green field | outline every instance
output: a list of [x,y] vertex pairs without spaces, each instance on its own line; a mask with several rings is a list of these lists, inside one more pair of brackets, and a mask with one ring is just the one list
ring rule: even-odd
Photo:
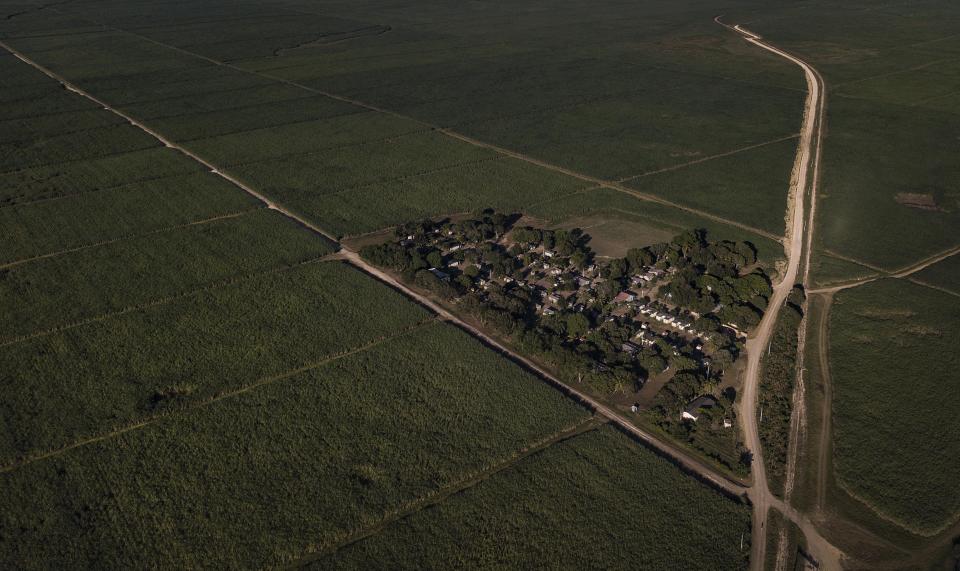
[[912,275],[914,279],[951,291],[960,296],[960,256],[956,255],[938,262]]
[[885,279],[837,294],[830,320],[830,362],[834,388],[834,459],[836,475],[843,486],[882,514],[917,532],[929,534],[952,522],[960,512],[960,495],[957,490],[955,474],[960,470],[960,439],[953,420],[960,412],[960,383],[955,341],[960,332],[960,300],[953,296],[902,280]]
[[72,255],[54,256],[15,266],[0,272],[0,342],[64,326],[111,313],[168,300],[173,297],[196,294],[201,290],[248,278],[253,274],[277,270],[314,259],[331,252],[329,244],[323,239],[303,229],[271,210],[259,209],[245,215],[187,227],[181,230],[134,238],[79,251]]
[[386,526],[382,531],[313,561],[309,569],[344,569],[399,568],[436,569],[464,568],[477,569],[649,569],[675,568],[746,569],[749,539],[749,507],[719,495],[690,480],[668,462],[636,444],[617,430],[606,427],[560,442],[439,503]]
[[[527,446],[587,418],[587,414],[516,367],[365,274],[323,257],[338,247],[278,214],[203,166],[0,49],[0,467],[0,565],[6,568],[273,567],[325,552],[358,530],[380,532],[315,563],[347,568],[414,567],[742,568],[747,509],[722,499],[606,428],[556,444],[435,505],[381,528],[385,516],[516,456]],[[332,236],[353,236],[423,219],[492,208],[525,213],[548,227],[594,226],[598,248],[614,253],[700,227],[714,240],[749,240],[768,269],[783,261],[784,208],[806,86],[800,69],[712,22],[719,13],[812,63],[827,80],[827,116],[812,272],[819,285],[902,268],[957,245],[960,181],[960,11],[952,0],[773,3],[745,0],[626,3],[569,0],[459,3],[329,0],[154,2],[12,0],[0,3],[0,41],[200,156]],[[922,532],[934,531],[959,513],[954,345],[959,321],[956,256],[910,276],[934,287],[887,279],[837,294],[830,332],[837,482],[886,516]],[[589,177],[616,181],[662,203],[595,184]],[[783,457],[778,441],[767,437],[768,458]],[[847,548],[853,562],[870,547]]]
[[585,419],[587,412],[449,325],[434,325],[260,387],[188,408],[182,412],[0,476],[5,492],[0,500],[0,560],[6,568],[107,567],[260,567],[292,561],[360,526],[375,524],[385,513],[496,463],[509,460],[526,446]]

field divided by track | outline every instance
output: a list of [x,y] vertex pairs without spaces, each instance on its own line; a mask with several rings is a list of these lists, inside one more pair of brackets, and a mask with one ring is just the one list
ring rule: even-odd
[[[911,6],[909,10],[877,9],[877,3],[864,0],[806,10],[798,6],[768,7],[734,12],[730,17],[749,22],[767,38],[814,65],[825,78],[827,89],[827,129],[823,152],[820,216],[817,231],[819,247],[888,270],[896,270],[956,244],[956,229],[960,221],[960,192],[954,182],[960,178],[957,156],[960,146],[956,134],[960,124],[955,95],[960,92],[960,41],[955,34],[960,27],[960,10],[950,0],[932,0]],[[856,277],[856,267],[850,274],[841,277]]]
[[[625,14],[601,16],[610,29],[602,42],[569,43],[559,50],[547,30],[584,16],[580,7],[568,6],[533,21],[523,17],[504,25],[499,7],[470,22],[470,27],[496,22],[495,37],[482,42],[470,37],[462,16],[438,7],[423,8],[451,26],[442,34],[425,31],[401,14],[391,14],[391,30],[338,43],[338,35],[380,25],[357,17],[342,5],[343,16],[311,14],[309,7],[298,7],[299,16],[272,14],[269,26],[276,29],[252,44],[275,46],[259,56],[248,38],[257,8],[234,16],[229,27],[214,17],[171,24],[181,16],[156,9],[155,22],[146,25],[141,16],[120,8],[100,17],[113,29],[70,37],[14,38],[16,45],[50,67],[218,165],[263,190],[333,234],[351,236],[419,217],[489,206],[510,209],[544,202],[586,187],[578,181],[512,160],[486,161],[486,151],[443,135],[423,132],[430,127],[321,97],[314,90],[329,90],[467,134],[593,176],[624,178],[789,137],[796,130],[803,83],[775,60],[755,53],[749,67],[739,61],[749,50],[683,9],[660,17],[675,23],[690,19],[679,32],[670,25]],[[760,151],[746,151],[738,158],[690,172],[642,182],[645,191],[689,206],[732,205],[708,210],[780,233],[783,221],[771,213],[781,209],[786,187],[780,180],[758,182],[752,173],[789,169],[790,151],[772,158]],[[144,65],[128,64],[109,76],[90,70],[89,61],[114,61],[127,45]],[[303,27],[312,28],[317,39],[287,44]],[[632,39],[641,31],[653,33],[656,42],[637,45]],[[382,151],[392,158],[370,168],[365,162]],[[741,202],[761,205],[745,213],[733,207]],[[238,53],[228,58],[221,51],[232,44]],[[188,60],[175,74],[165,66]],[[684,70],[681,62],[693,56],[693,69]],[[435,157],[428,170],[420,166],[425,157]],[[727,200],[750,195],[758,200]],[[511,189],[511,176],[522,180]],[[281,82],[296,80],[303,88]]]
[[19,456],[33,456],[128,424],[170,406],[179,406],[270,377],[394,333],[428,318],[427,312],[345,264],[306,264],[288,271],[263,274],[166,303],[0,348],[5,393],[3,416],[11,421],[0,451],[5,464]]
[[141,305],[189,293],[252,274],[284,268],[318,258],[331,252],[328,244],[269,209],[258,209],[242,216],[226,218],[173,231],[138,237],[19,265],[0,271],[0,343]]
[[960,380],[955,346],[960,320],[960,298],[900,279],[884,279],[836,294],[830,320],[830,365],[834,388],[834,464],[838,480],[848,490],[886,517],[927,536],[955,520],[960,511],[960,495],[957,491],[955,474],[960,470],[960,437],[954,420],[960,412]]
[[402,335],[281,380],[166,417],[145,426],[0,475],[6,492],[0,502],[0,557],[6,566],[30,568],[60,564],[183,567],[198,563],[222,567],[262,567],[290,561],[357,528],[379,521],[385,513],[493,464],[506,461],[535,442],[586,419],[586,411],[451,326],[437,324]]
[[742,569],[747,565],[748,544],[741,549],[741,536],[749,538],[749,508],[710,490],[679,472],[676,468],[611,427],[605,427],[556,443],[462,492],[390,524],[378,532],[312,562],[308,569],[369,569],[373,567],[432,569],[449,568],[522,568],[637,569],[674,568]]

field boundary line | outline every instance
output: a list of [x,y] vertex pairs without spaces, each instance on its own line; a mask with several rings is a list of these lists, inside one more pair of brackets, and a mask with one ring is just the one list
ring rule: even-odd
[[694,166],[702,163],[756,149],[797,138],[801,136],[798,132],[793,134],[776,139],[770,140],[755,144],[712,155],[688,162],[659,169],[644,172],[616,180],[615,182],[622,184],[644,177],[682,169],[687,167]]
[[431,316],[390,335],[383,335],[356,347],[333,353],[295,368],[286,370],[276,374],[260,378],[248,384],[218,392],[206,398],[182,407],[146,416],[138,420],[103,433],[81,439],[60,447],[42,452],[17,458],[4,465],[0,465],[0,474],[10,473],[40,461],[61,455],[75,449],[111,439],[148,426],[162,420],[179,416],[185,413],[205,407],[305,373],[335,361],[363,352],[377,346],[410,334],[422,328],[438,322],[437,316]]
[[943,293],[957,297],[960,297],[960,292],[955,291],[944,287],[932,284],[909,276],[903,279],[905,279],[915,284],[935,290],[939,291]]
[[931,61],[908,68],[905,68],[894,71],[841,82],[832,85],[832,89],[836,89],[842,87],[863,82],[912,72],[913,71],[919,71],[937,64],[946,62],[957,59],[957,57],[949,57]]
[[[320,122],[369,113],[369,111],[352,111],[354,112],[342,113],[333,115],[304,119],[300,119],[264,126],[259,126],[218,134],[196,137],[177,139],[177,143],[186,145],[193,142],[237,135],[243,135],[259,131],[295,126],[311,123]],[[174,116],[157,119],[150,119],[151,122],[160,122],[178,118],[179,116]],[[314,95],[318,99],[322,98]],[[215,111],[205,113],[215,113]],[[304,99],[311,98],[306,96]]]
[[[301,83],[270,74],[246,69],[227,62],[220,61],[191,51],[158,41],[143,35],[118,28],[114,28],[160,46],[225,67],[241,72],[259,76],[290,85],[364,108],[423,125],[430,129],[478,147],[483,147],[545,169],[633,195],[640,199],[668,206],[696,214],[702,217],[776,240],[782,239],[769,232],[706,212],[666,200],[662,198],[630,189],[617,183],[570,170],[490,143],[486,143],[455,131],[435,124],[348,97],[311,87]],[[0,43],[10,50],[7,45]],[[142,127],[152,133],[148,128]]]
[[217,290],[260,277],[292,271],[307,265],[335,260],[335,254],[327,254],[288,265],[281,265],[257,271],[252,271],[208,283],[198,288],[153,299],[142,303],[136,304],[75,321],[66,323],[49,328],[13,337],[0,341],[0,348],[4,348],[31,340],[110,320],[130,313],[162,306],[177,301],[189,298],[203,293]]
[[[282,161],[288,158],[297,158],[308,157],[355,147],[359,147],[384,143],[393,143],[407,137],[427,134],[436,130],[425,128],[377,139],[373,139],[314,149],[307,151],[286,153],[281,156],[231,162],[227,162],[223,164],[223,168],[230,168]],[[217,137],[212,137],[208,139],[195,139],[193,142],[212,139]]]
[[[960,253],[960,245],[956,245],[897,270],[883,270],[883,275],[862,278],[838,283],[830,286],[818,288],[810,291],[816,293],[836,292],[861,286],[882,279],[890,278],[895,279],[902,279],[907,278],[910,282],[909,276]],[[922,285],[939,289],[922,282],[913,282]]]
[[0,210],[9,208],[20,207],[26,207],[44,203],[73,198],[95,193],[116,191],[139,184],[153,182],[205,172],[201,170],[195,170],[193,171],[167,175],[163,175],[136,180],[115,185],[111,185],[98,188],[37,199],[21,202],[16,202],[0,205]]
[[321,543],[307,546],[305,551],[297,560],[286,562],[291,567],[300,567],[305,564],[316,561],[334,554],[338,551],[362,540],[377,535],[397,522],[413,515],[427,508],[444,502],[452,496],[479,485],[500,473],[558,444],[599,428],[611,421],[596,414],[590,414],[585,417],[553,433],[532,442],[479,468],[467,472],[448,484],[399,505],[379,515],[377,519],[348,530],[344,530]]
[[[118,157],[125,155],[141,152],[152,149],[161,148],[158,144],[143,147],[107,153],[89,157],[62,160],[53,162],[30,164],[17,168],[5,170],[0,170],[0,176],[18,173],[23,171],[44,168],[58,167],[64,165],[81,162],[87,162]],[[117,123],[112,127],[121,127],[126,126],[124,123]],[[5,44],[0,39],[0,48]]]
[[645,201],[667,206],[696,215],[700,217],[724,224],[781,242],[783,238],[770,232],[757,228],[701,210],[686,206],[646,193],[625,186],[619,183],[576,172],[529,156],[488,143],[480,141],[448,129],[440,128],[440,131],[456,139],[481,147],[487,148],[521,161],[591,183],[595,185],[628,194]]
[[263,194],[253,189],[235,177],[218,169],[218,167],[184,147],[168,139],[136,119],[88,93],[54,72],[40,65],[2,41],[0,41],[0,46],[22,61],[60,83],[67,89],[98,104],[105,110],[121,116],[131,124],[151,136],[164,145],[174,149],[208,168],[211,173],[215,174],[231,183],[236,187],[259,200],[270,209],[276,210],[338,245],[337,238],[286,208],[278,204]]
[[190,227],[208,224],[230,219],[234,219],[264,209],[264,206],[256,206],[254,208],[172,226],[165,227],[139,234],[127,234],[119,237],[43,254],[27,258],[23,258],[6,262],[0,263],[0,270],[6,269],[28,263],[90,249],[96,248],[121,242],[179,230]]

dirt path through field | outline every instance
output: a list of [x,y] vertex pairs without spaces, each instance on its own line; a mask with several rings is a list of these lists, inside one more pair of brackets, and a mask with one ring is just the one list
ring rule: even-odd
[[[960,253],[960,244],[943,251],[893,272],[885,273],[883,275],[864,277],[825,287],[810,290],[810,293],[823,294],[832,294],[842,290],[858,287],[877,280],[887,278],[906,278],[931,266],[937,263]],[[921,282],[915,282],[921,285],[937,288]],[[956,293],[948,290],[945,292],[956,295]]]
[[[752,470],[753,484],[749,494],[754,506],[751,567],[761,570],[766,558],[766,523],[769,510],[774,507],[798,525],[805,534],[810,554],[826,569],[840,569],[841,553],[820,535],[808,519],[786,504],[773,496],[769,488],[757,423],[757,406],[761,356],[771,340],[780,309],[799,277],[805,243],[804,238],[807,221],[803,215],[808,186],[814,197],[818,174],[820,133],[819,128],[823,121],[822,78],[810,65],[800,59],[765,42],[757,35],[737,25],[727,25],[718,17],[715,21],[743,36],[746,41],[786,59],[800,67],[804,72],[808,88],[797,155],[790,187],[786,243],[788,263],[783,279],[775,286],[768,308],[754,334],[747,342],[747,365],[742,392],[740,417],[747,445],[753,454]],[[811,243],[808,234],[806,243]]]

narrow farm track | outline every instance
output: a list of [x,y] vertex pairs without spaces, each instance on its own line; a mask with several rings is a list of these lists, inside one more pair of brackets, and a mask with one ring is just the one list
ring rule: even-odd
[[[937,263],[960,253],[960,244],[938,253],[908,266],[892,272],[887,272],[882,275],[865,277],[825,287],[810,290],[810,293],[823,294],[832,294],[847,289],[858,287],[877,280],[887,278],[907,278],[913,274],[921,271]],[[939,289],[919,281],[915,281],[918,285],[922,285]],[[948,290],[946,292],[956,295],[956,293]]]
[[297,561],[288,567],[299,569],[360,541],[375,535],[395,522],[442,502],[452,496],[463,492],[480,484],[501,472],[514,466],[526,459],[557,444],[603,426],[607,421],[596,416],[590,416],[535,442],[531,443],[507,456],[490,463],[484,468],[464,475],[454,482],[408,502],[384,514],[380,521],[354,530],[347,530],[326,545],[305,554]]
[[[20,60],[62,84],[65,88],[100,105],[105,110],[117,114],[171,148],[198,162],[216,174],[285,216],[340,246],[339,254],[330,255],[329,259],[342,259],[371,276],[389,285],[431,310],[442,320],[456,325],[473,336],[534,373],[547,382],[615,423],[628,433],[669,458],[682,468],[716,488],[732,496],[742,497],[748,489],[741,483],[725,477],[681,449],[658,439],[647,432],[635,426],[617,413],[581,392],[563,383],[531,361],[507,348],[494,339],[455,316],[429,299],[412,290],[389,275],[364,261],[357,253],[342,247],[336,238],[231,176],[198,155],[170,141],[160,134],[120,111],[113,108],[52,71],[38,64],[0,40],[1,46]],[[106,439],[111,435],[104,435],[45,454],[31,461],[59,454],[76,447]],[[0,467],[0,473],[13,470],[16,466]],[[119,434],[142,426],[138,425],[114,433]]]
[[788,263],[783,279],[774,286],[768,308],[754,334],[747,342],[747,364],[742,392],[740,417],[748,447],[754,455],[751,467],[753,480],[749,494],[754,506],[751,564],[753,569],[761,569],[766,559],[766,523],[770,508],[778,509],[804,532],[810,554],[826,569],[840,569],[841,553],[821,536],[809,520],[786,503],[774,497],[769,488],[757,422],[757,407],[761,357],[771,340],[780,310],[799,277],[805,280],[806,272],[801,275],[800,268],[803,262],[807,221],[803,216],[808,186],[811,196],[815,197],[820,155],[818,150],[822,131],[817,127],[823,123],[822,77],[806,62],[763,41],[761,37],[737,25],[724,24],[718,16],[716,22],[741,35],[746,41],[798,65],[804,72],[808,87],[797,155],[790,187],[788,213],[788,225],[785,243],[788,254]]
[[255,208],[239,212],[231,213],[157,229],[143,233],[135,234],[129,234],[114,238],[86,244],[65,249],[0,263],[0,270],[5,269],[37,261],[61,256],[73,253],[136,239],[165,233],[240,217],[262,208],[256,206]]

